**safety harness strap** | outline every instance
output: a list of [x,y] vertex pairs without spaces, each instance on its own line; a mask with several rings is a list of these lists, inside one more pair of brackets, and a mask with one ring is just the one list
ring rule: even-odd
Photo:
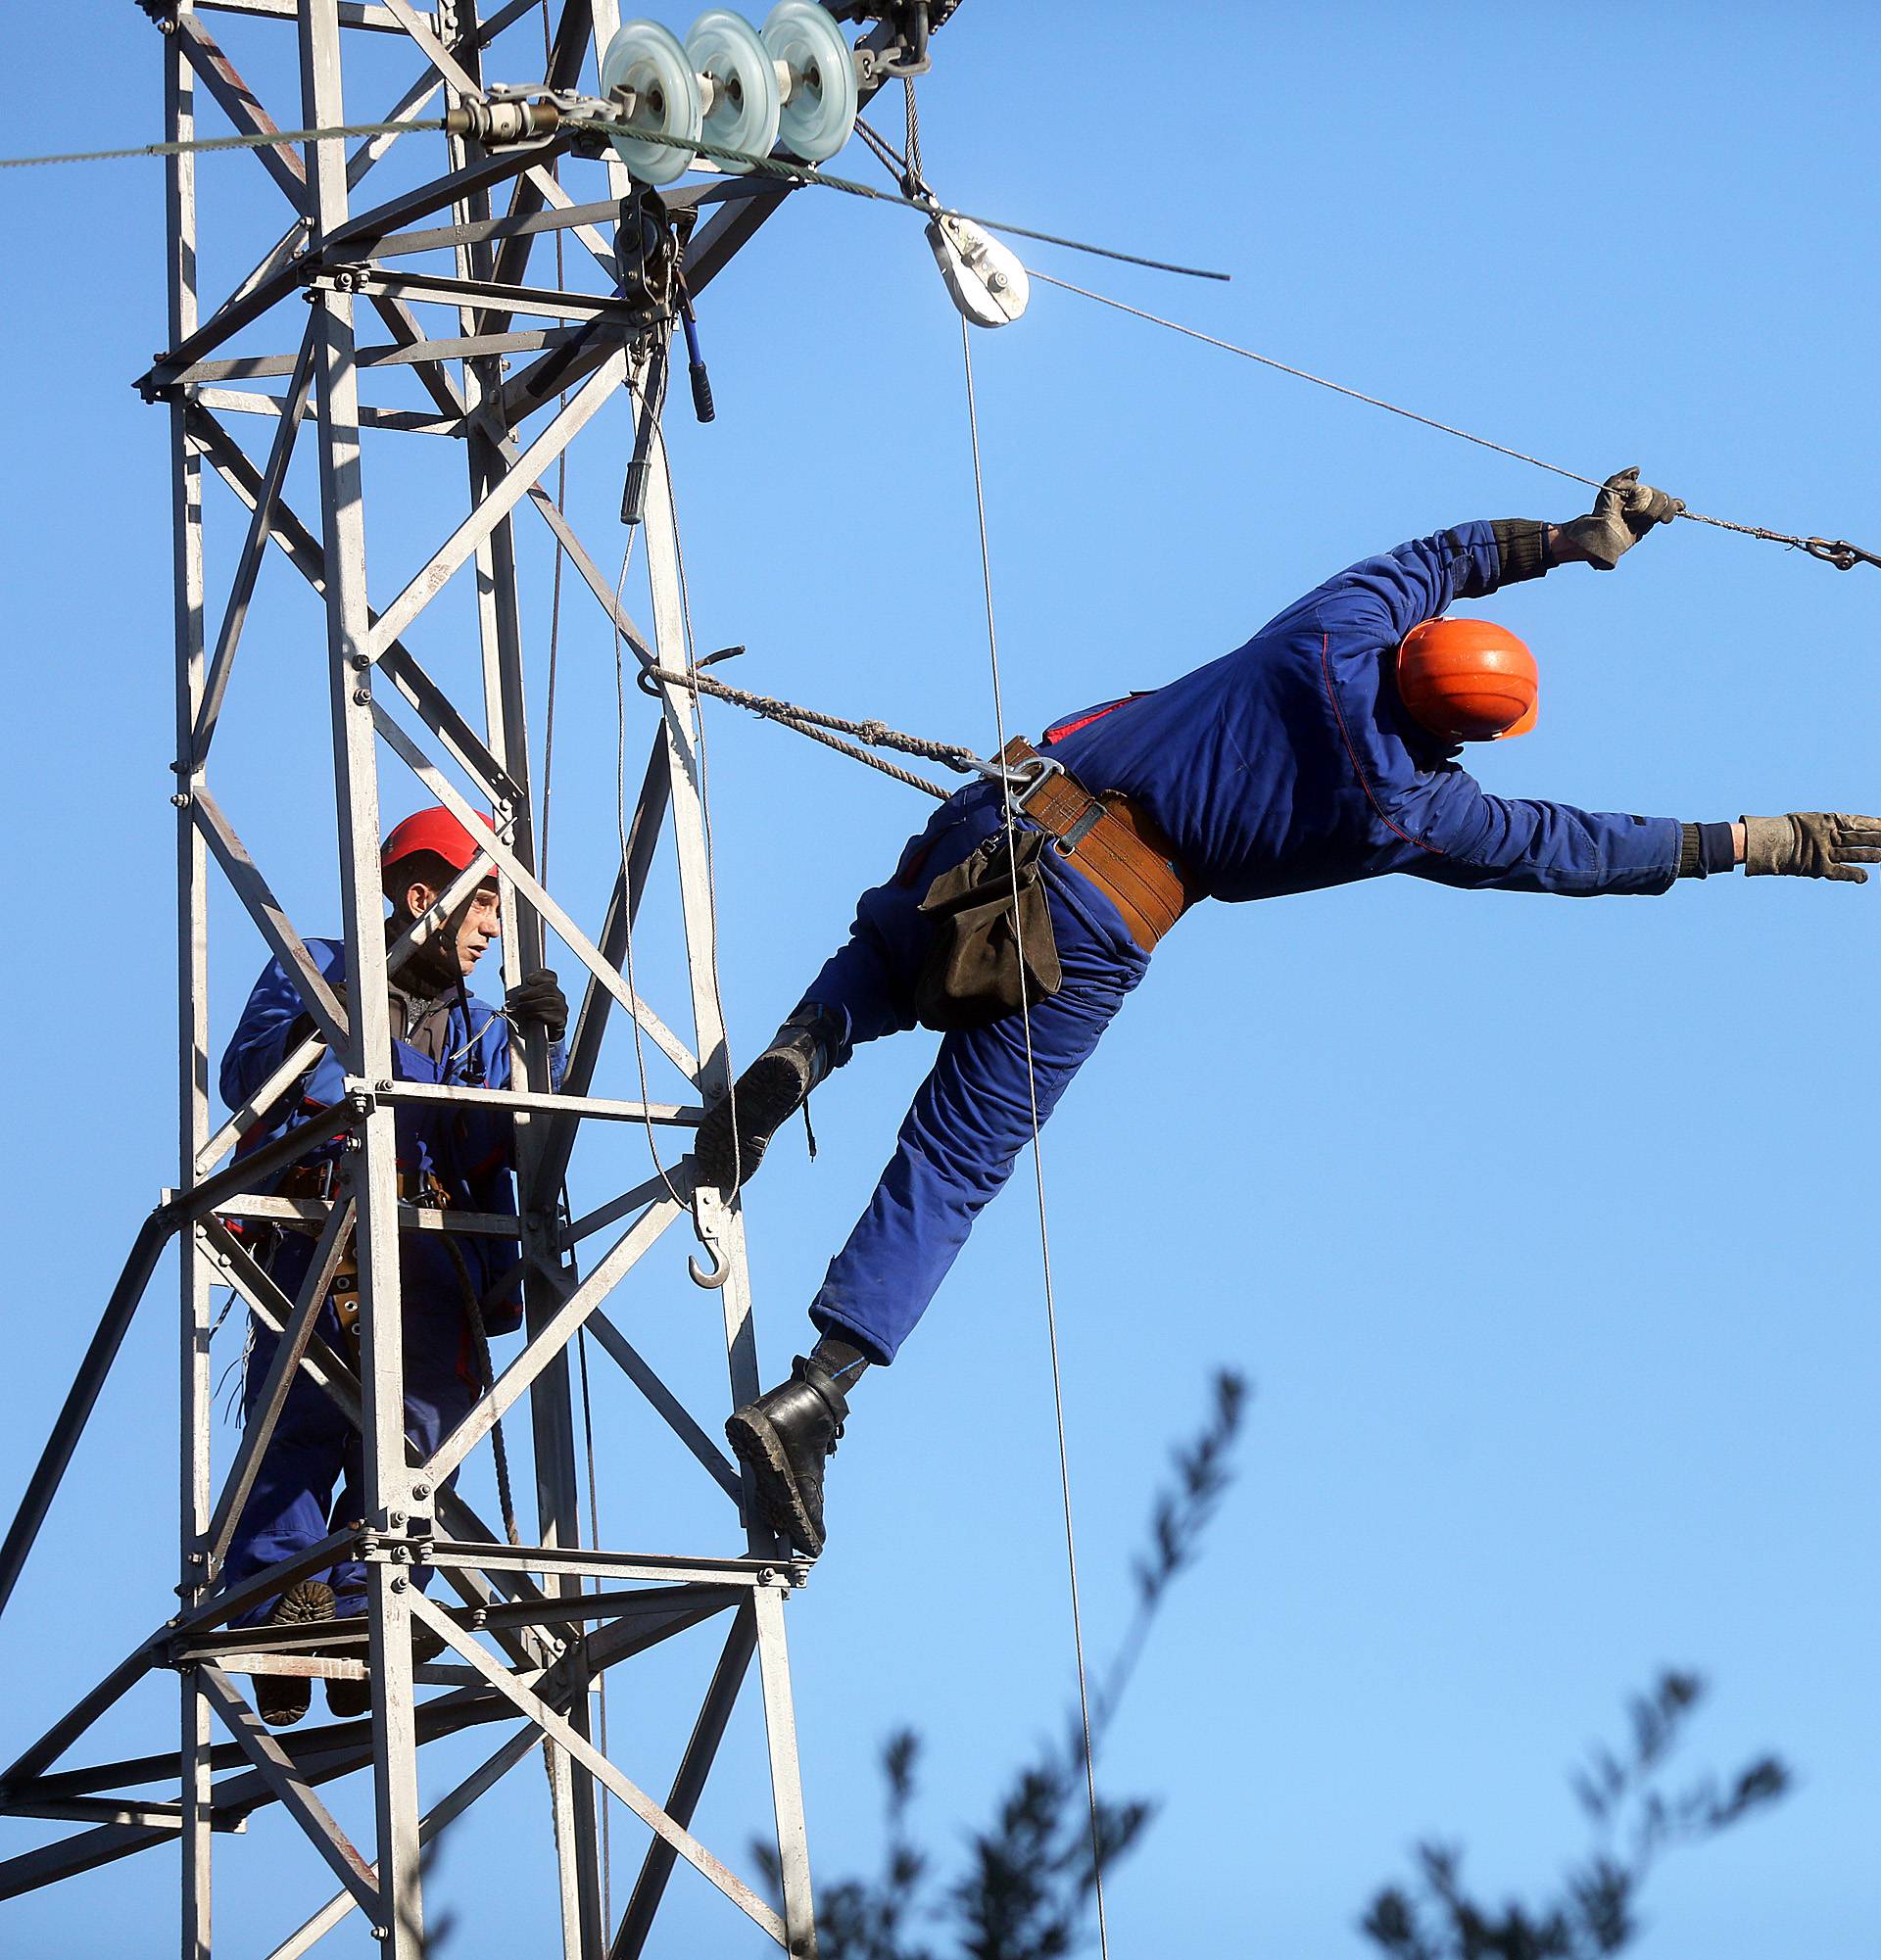
[[[1139,948],[1150,952],[1199,894],[1190,887],[1171,848],[1149,816],[1113,791],[1096,797],[1061,768],[1054,768],[1017,798],[1024,814],[1050,835],[1057,854],[1112,899]],[[1013,738],[998,759],[1011,770],[1044,761],[1024,738]]]

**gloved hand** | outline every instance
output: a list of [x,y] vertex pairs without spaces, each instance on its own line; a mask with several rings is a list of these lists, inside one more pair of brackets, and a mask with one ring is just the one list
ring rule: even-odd
[[1881,819],[1842,813],[1803,812],[1773,818],[1742,817],[1746,832],[1745,868],[1747,875],[1785,875],[1865,883],[1868,874],[1857,866],[1881,862]]
[[1621,555],[1658,524],[1668,523],[1686,507],[1683,501],[1640,483],[1637,465],[1610,475],[1599,493],[1592,512],[1559,527],[1569,550],[1597,569],[1612,570]]
[[557,983],[557,977],[553,970],[542,969],[529,974],[507,991],[504,1011],[512,1024],[537,1023],[545,1028],[552,1041],[560,1039],[565,1029],[568,1016],[567,1002]]

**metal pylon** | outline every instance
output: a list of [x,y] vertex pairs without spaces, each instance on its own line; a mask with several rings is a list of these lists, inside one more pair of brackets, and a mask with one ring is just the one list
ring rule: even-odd
[[[0,1866],[3,1898],[180,1840],[184,1960],[211,1954],[212,1845],[260,1806],[281,1803],[339,1882],[331,1901],[280,1937],[272,1960],[304,1953],[359,1910],[399,1960],[423,1954],[422,1846],[548,1739],[561,1936],[565,1955],[623,1960],[642,1951],[672,1869],[683,1859],[791,1953],[815,1951],[784,1618],[786,1597],[807,1575],[761,1524],[745,1526],[739,1471],[608,1316],[608,1295],[642,1266],[676,1279],[695,1225],[730,1269],[720,1293],[730,1401],[759,1388],[739,1209],[656,1177],[569,1221],[558,1203],[570,1158],[588,1122],[654,1123],[677,1139],[727,1084],[695,707],[660,682],[651,752],[609,906],[592,939],[538,880],[516,566],[518,529],[545,522],[635,658],[672,673],[688,663],[681,572],[661,442],[649,444],[644,546],[654,628],[643,635],[543,480],[584,428],[609,424],[622,458],[634,443],[654,333],[614,215],[633,189],[618,162],[588,166],[600,202],[575,203],[549,167],[571,148],[565,131],[493,149],[450,136],[442,174],[375,200],[374,166],[436,135],[257,150],[288,221],[242,280],[211,307],[200,292],[195,157],[168,162],[169,347],[140,384],[169,414],[175,585],[180,1177],[138,1235],[0,1554],[3,1610],[130,1321],[172,1239],[180,1257],[181,1603],[0,1775],[0,1811],[83,1827]],[[385,978],[414,936],[386,945],[378,882],[382,764],[403,776],[393,813],[420,799],[495,819],[487,855],[502,882],[506,981],[544,962],[545,932],[562,940],[587,982],[558,1093],[538,1037],[518,1041],[515,1084],[503,1092],[394,1081]],[[141,0],[163,36],[169,137],[190,139],[204,96],[241,132],[334,125],[383,114],[346,86],[356,44],[400,39],[416,58],[397,118],[482,98],[484,70],[535,79],[544,62],[537,6],[452,0],[421,14],[406,0]],[[487,1395],[426,1463],[405,1442],[398,1236],[440,1219],[399,1202],[393,1142],[399,1104],[438,1097],[497,1104],[513,1113],[526,1275],[526,1340]],[[216,731],[256,586],[286,562],[323,606],[349,997],[336,999],[212,786]],[[224,1591],[218,1568],[270,1424],[254,1423],[219,1475],[212,1455],[211,1287],[228,1285],[362,1432],[366,1515],[290,1564]],[[683,1557],[583,1544],[567,1348],[584,1326],[724,1496],[742,1552]],[[211,877],[223,877],[276,957],[300,975],[315,1028],[248,1109],[215,1123],[208,984]],[[662,1800],[603,1755],[589,1731],[590,1685],[614,1663],[707,1625],[721,1635],[715,1672]],[[759,1675],[782,1884],[781,1913],[690,1834],[700,1792],[753,1658]],[[373,563],[371,470],[378,446],[418,436],[466,499],[427,563],[393,595]],[[690,1049],[631,988],[622,962],[662,825],[671,819],[695,1035]],[[448,1483],[504,1411],[526,1400],[535,1450],[537,1545],[512,1548]],[[227,1621],[356,1544],[369,1573],[367,1629],[337,1647]],[[784,181],[723,178],[664,194],[667,213],[690,224],[686,283],[696,297],[791,192]],[[174,1670],[182,1693],[174,1754],[73,1765],[67,1757],[100,1716],[151,1671]],[[483,698],[458,705],[403,638],[446,584],[475,579]],[[372,1720],[269,1732],[255,1713],[243,1677],[283,1672],[356,1678],[370,1661]],[[666,1106],[591,1094],[604,1028],[618,1012],[682,1071],[696,1094]],[[254,16],[244,31],[296,36],[302,101],[273,121],[211,30],[215,15]],[[346,1059],[347,1097],[258,1153],[228,1161],[242,1131],[326,1044]],[[652,1837],[619,1924],[603,1924],[597,1785],[638,1815]],[[618,24],[615,0],[552,3],[547,82],[569,90]],[[347,1223],[356,1229],[364,1334],[357,1372],[312,1329]],[[230,1224],[290,1216],[320,1234],[301,1299],[286,1298]],[[423,1743],[483,1723],[519,1721],[508,1740],[449,1793],[423,1790]],[[330,1204],[262,1195],[274,1173],[343,1128],[351,1174]],[[323,1784],[369,1774],[377,1821],[371,1856],[351,1842],[320,1796]],[[557,232],[598,271],[583,291],[528,282],[533,247]],[[242,538],[225,591],[211,594],[203,540],[211,521]],[[302,516],[286,496],[295,452],[316,464],[321,508]],[[399,374],[415,375],[431,406],[418,412],[373,400]],[[413,1666],[414,1623],[443,1639],[445,1665]],[[491,869],[487,861],[458,880],[419,935]],[[503,1221],[444,1215],[445,1229],[500,1231]],[[374,346],[359,337],[362,312],[387,330]],[[410,1582],[422,1564],[439,1578],[429,1598]]]

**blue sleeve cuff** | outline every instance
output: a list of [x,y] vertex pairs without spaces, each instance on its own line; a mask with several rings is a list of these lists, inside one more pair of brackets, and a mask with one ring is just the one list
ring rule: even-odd
[[1677,876],[1703,879],[1716,873],[1732,871],[1736,866],[1733,827],[1729,822],[1682,825]]

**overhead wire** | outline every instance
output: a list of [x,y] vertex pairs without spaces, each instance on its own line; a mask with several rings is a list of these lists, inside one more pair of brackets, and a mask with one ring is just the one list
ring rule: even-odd
[[[713,144],[701,138],[682,138],[621,120],[562,114],[558,126],[596,136],[657,143],[779,181],[834,190],[849,196],[916,211],[925,216],[945,215],[980,224],[988,228],[1084,254],[1178,275],[1226,282],[1232,275],[1092,244],[973,213],[936,207],[932,199],[893,193],[792,160]],[[254,135],[192,139],[116,149],[0,158],[0,169],[166,156],[209,151],[268,148],[385,134],[401,135],[445,129],[443,117],[312,127]]]

